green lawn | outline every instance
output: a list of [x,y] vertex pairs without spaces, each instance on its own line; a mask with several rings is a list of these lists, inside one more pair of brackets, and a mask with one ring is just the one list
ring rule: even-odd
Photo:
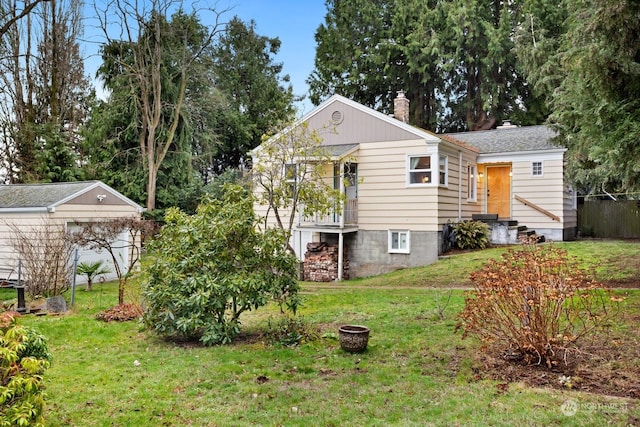
[[[141,331],[137,322],[105,323],[94,320],[95,314],[117,302],[116,284],[95,285],[93,292],[76,291],[76,304],[69,314],[58,316],[25,316],[23,322],[34,326],[47,337],[55,360],[46,375],[48,400],[46,418],[49,426],[299,426],[552,425],[634,425],[640,417],[637,400],[607,397],[568,390],[535,389],[516,382],[505,389],[497,382],[478,378],[473,355],[478,346],[473,340],[463,340],[454,331],[456,314],[463,306],[463,291],[442,289],[446,285],[466,285],[468,273],[505,249],[501,248],[452,256],[429,267],[404,270],[380,277],[348,281],[329,287],[303,283],[304,305],[299,313],[321,331],[317,340],[292,348],[267,345],[260,337],[269,316],[278,316],[273,306],[245,316],[243,337],[233,345],[208,348],[170,344]],[[640,243],[592,242],[562,244],[586,266],[597,266],[599,276],[625,280],[639,273],[628,265],[640,257]],[[363,355],[342,352],[337,339],[337,325],[347,323],[365,324],[372,329],[368,349]],[[640,313],[640,291],[624,291],[629,297],[625,306],[629,312]],[[571,408],[577,409],[576,415],[566,415]],[[444,309],[450,291],[450,304]]]

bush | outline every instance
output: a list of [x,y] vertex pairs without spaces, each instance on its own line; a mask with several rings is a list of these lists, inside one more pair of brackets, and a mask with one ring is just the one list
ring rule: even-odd
[[485,223],[480,221],[464,221],[454,225],[454,231],[456,246],[460,249],[484,249],[489,246],[490,240],[489,236],[490,232],[489,226]]
[[0,320],[0,422],[2,426],[44,426],[43,414],[45,403],[45,398],[43,380],[44,371],[50,366],[51,355],[48,351],[45,338],[32,328],[17,325],[14,316],[10,313],[3,313]]
[[138,319],[142,316],[142,308],[138,304],[124,303],[125,304],[120,304],[113,307],[97,314],[95,319],[107,322],[116,321],[121,322]]
[[274,298],[295,312],[298,304],[296,274],[297,262],[295,256],[286,251],[286,239],[281,231],[270,229],[260,232],[258,219],[254,213],[252,199],[241,186],[227,186],[223,197],[219,200],[207,200],[199,206],[195,215],[189,216],[176,209],[168,209],[165,226],[151,248],[156,259],[149,269],[149,278],[143,285],[143,296],[146,305],[143,321],[148,328],[167,338],[198,339],[206,345],[230,342],[239,332],[239,317],[243,312],[261,307]]
[[510,356],[534,364],[545,364],[550,367],[562,361],[566,363],[570,348],[575,348],[581,338],[596,331],[613,317],[612,304],[620,300],[610,296],[603,287],[589,278],[585,272],[579,269],[575,260],[569,259],[565,251],[551,245],[536,245],[529,241],[524,243],[521,250],[511,250],[504,254],[500,260],[489,261],[482,269],[470,274],[475,290],[465,296],[465,307],[460,314],[458,328],[464,328],[464,336],[473,335],[479,337],[486,346],[493,343],[510,352]]
[[267,341],[271,344],[278,344],[286,346],[293,346],[316,339],[317,334],[309,324],[303,318],[284,315],[276,319],[270,318],[268,322],[266,334]]

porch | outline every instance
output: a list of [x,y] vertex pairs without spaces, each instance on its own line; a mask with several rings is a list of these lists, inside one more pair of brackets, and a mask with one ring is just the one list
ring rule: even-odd
[[297,228],[312,229],[315,231],[327,231],[327,229],[336,229],[340,230],[349,229],[348,232],[357,230],[358,218],[358,201],[355,197],[345,201],[341,210],[336,209],[331,213],[327,215],[321,215],[317,214],[309,216],[306,216],[302,213],[299,214]]

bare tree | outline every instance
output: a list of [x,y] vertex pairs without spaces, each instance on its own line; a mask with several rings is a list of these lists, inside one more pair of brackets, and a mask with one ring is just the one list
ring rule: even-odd
[[[253,166],[252,175],[255,192],[261,205],[266,205],[265,226],[270,222],[269,216],[273,215],[275,226],[283,230],[289,242],[296,219],[299,214],[306,216],[318,215],[322,217],[334,211],[341,213],[344,196],[339,189],[334,188],[332,179],[333,171],[333,163],[320,133],[332,131],[329,129],[311,130],[306,122],[290,126],[266,140],[253,153]],[[289,249],[293,252],[293,248],[288,244]]]
[[[59,181],[73,179],[69,171],[75,168],[74,156],[79,142],[79,128],[88,115],[87,103],[92,90],[85,74],[78,41],[83,31],[80,0],[48,0],[29,4],[31,12],[21,20],[15,20],[0,36],[0,136],[2,144],[2,165],[5,172],[4,182]],[[0,10],[15,7],[11,0],[0,0]]]
[[2,14],[0,16],[0,22],[2,23],[0,27],[0,38],[16,23],[30,14],[33,9],[41,3],[47,2],[51,0],[34,0],[31,2],[25,2],[22,9],[18,9],[16,3],[13,3],[14,7],[7,8],[2,10]]
[[200,40],[186,29],[180,37],[174,37],[171,46],[163,45],[163,33],[172,12],[182,11],[183,2],[173,0],[152,0],[145,2],[114,0],[101,9],[93,3],[108,46],[120,48],[120,52],[114,59],[118,62],[116,67],[127,80],[133,95],[138,115],[139,144],[147,179],[147,210],[154,210],[156,203],[156,192],[157,174],[174,141],[184,110],[188,79],[194,65],[212,44],[216,36],[224,27],[220,20],[224,12],[206,8],[191,12],[193,17],[198,13],[208,12],[212,15],[211,24],[206,28],[206,34]]
[[70,262],[72,254],[72,246],[67,237],[64,225],[47,219],[42,219],[41,223],[27,227],[21,224],[12,223],[8,224],[13,236],[11,244],[19,259],[22,263],[23,268],[22,273],[27,284],[26,291],[32,297],[48,297],[60,295],[70,287]]
[[[118,278],[119,285],[118,300],[119,305],[124,304],[124,293],[128,279],[135,270],[141,255],[141,247],[143,238],[151,237],[155,233],[157,226],[155,222],[131,217],[122,217],[124,218],[110,219],[78,224],[82,227],[79,231],[70,233],[69,240],[73,243],[91,250],[105,250],[110,256],[113,263],[113,268]],[[126,260],[121,258],[123,248],[127,253]],[[125,231],[128,236],[127,240],[120,238]]]

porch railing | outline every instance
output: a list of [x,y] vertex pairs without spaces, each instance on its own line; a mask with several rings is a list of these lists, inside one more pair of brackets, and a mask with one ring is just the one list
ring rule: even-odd
[[[356,225],[358,221],[358,203],[357,199],[347,199],[344,204],[344,208],[341,214],[336,211],[324,216],[316,214],[317,215],[305,216],[300,213],[299,221],[300,225],[330,226],[333,227],[340,226],[341,224],[348,225]],[[342,217],[344,217],[344,223],[340,222]]]
[[525,199],[518,195],[515,195],[514,198],[518,201],[522,203],[526,206],[528,206],[552,219],[552,220],[560,222],[560,217],[529,201]]

